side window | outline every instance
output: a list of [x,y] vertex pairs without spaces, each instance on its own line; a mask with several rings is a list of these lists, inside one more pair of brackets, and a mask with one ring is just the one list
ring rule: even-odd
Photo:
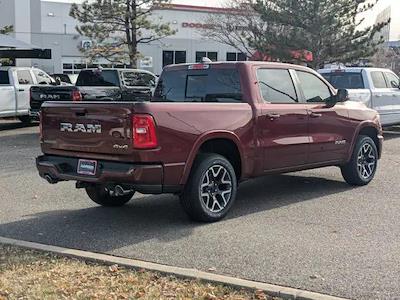
[[34,73],[36,77],[38,84],[51,84],[52,82],[52,81],[51,77],[44,72],[40,70],[33,70]]
[[372,74],[371,75],[374,87],[377,88],[387,88],[386,82],[384,77],[383,72],[375,71],[370,73]]
[[257,75],[258,81],[262,97],[263,97],[264,101],[272,103],[297,103],[298,101],[293,81],[290,74],[288,70],[284,69],[257,69]]
[[389,72],[385,72],[385,75],[388,83],[388,87],[391,88],[399,88],[399,78],[395,75],[394,74]]
[[18,72],[17,70],[17,75],[18,83],[21,85],[31,85],[33,84],[33,80],[32,78],[29,70],[19,70]]
[[330,90],[326,84],[319,78],[313,74],[307,72],[301,71],[296,71],[307,103],[319,103],[324,102],[332,96]]
[[155,78],[151,74],[136,72],[131,72],[127,71],[129,72],[123,72],[123,78],[124,84],[128,87],[143,86],[150,87],[154,87],[155,85]]

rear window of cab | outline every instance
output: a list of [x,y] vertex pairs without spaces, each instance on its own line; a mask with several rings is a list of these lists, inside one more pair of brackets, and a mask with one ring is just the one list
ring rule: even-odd
[[10,83],[9,78],[8,71],[0,71],[0,85],[9,85]]
[[153,97],[152,102],[180,102],[235,103],[241,103],[243,98],[241,88],[239,72],[236,68],[216,68],[211,65],[204,65],[204,68],[198,69],[191,69],[190,65],[184,69],[168,68],[164,70],[159,80]]

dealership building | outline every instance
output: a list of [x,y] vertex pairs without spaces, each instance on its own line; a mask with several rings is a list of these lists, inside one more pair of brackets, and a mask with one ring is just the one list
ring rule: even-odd
[[[35,66],[41,68],[49,73],[77,73],[84,68],[100,65],[104,67],[110,66],[106,60],[98,61],[93,65],[86,59],[80,49],[92,45],[93,41],[79,35],[75,29],[77,21],[69,16],[71,4],[67,3],[36,0],[9,0],[0,2],[0,27],[13,24],[15,33],[11,34],[18,39],[44,49],[52,49],[52,58],[48,60],[28,59],[17,59],[16,65],[23,66]],[[225,13],[224,9],[212,7],[206,7],[172,4],[156,10],[152,13],[155,19],[161,18],[161,22],[170,23],[171,28],[176,30],[176,34],[148,44],[140,44],[139,48],[142,58],[139,62],[139,67],[160,74],[163,66],[174,63],[195,62],[206,56],[213,60],[245,60],[245,56],[232,47],[207,39],[201,33],[201,28],[205,26],[208,14],[221,14]]]

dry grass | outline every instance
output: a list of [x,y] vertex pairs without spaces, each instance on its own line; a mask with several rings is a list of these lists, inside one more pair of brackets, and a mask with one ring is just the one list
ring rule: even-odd
[[116,266],[108,266],[84,262],[79,260],[60,257],[50,254],[8,246],[0,245],[0,299],[128,299],[235,299],[271,299],[260,291],[253,292],[242,290],[237,290],[224,286],[208,284],[193,280],[183,280],[168,276],[163,276],[156,273],[145,271],[135,271]]

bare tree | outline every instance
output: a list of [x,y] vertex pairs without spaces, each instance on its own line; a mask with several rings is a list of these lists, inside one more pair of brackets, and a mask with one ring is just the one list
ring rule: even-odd
[[234,48],[239,52],[243,53],[249,58],[254,58],[255,49],[250,46],[248,42],[249,39],[257,39],[258,33],[264,31],[267,26],[267,24],[260,19],[252,7],[250,1],[242,0],[233,0],[228,3],[224,9],[224,13],[219,13],[211,14],[206,18],[205,23],[208,25],[200,31],[204,37],[230,46]]
[[374,67],[387,68],[391,69],[398,74],[400,74],[400,49],[398,48],[386,47],[380,47],[379,49],[371,59],[371,63]]

